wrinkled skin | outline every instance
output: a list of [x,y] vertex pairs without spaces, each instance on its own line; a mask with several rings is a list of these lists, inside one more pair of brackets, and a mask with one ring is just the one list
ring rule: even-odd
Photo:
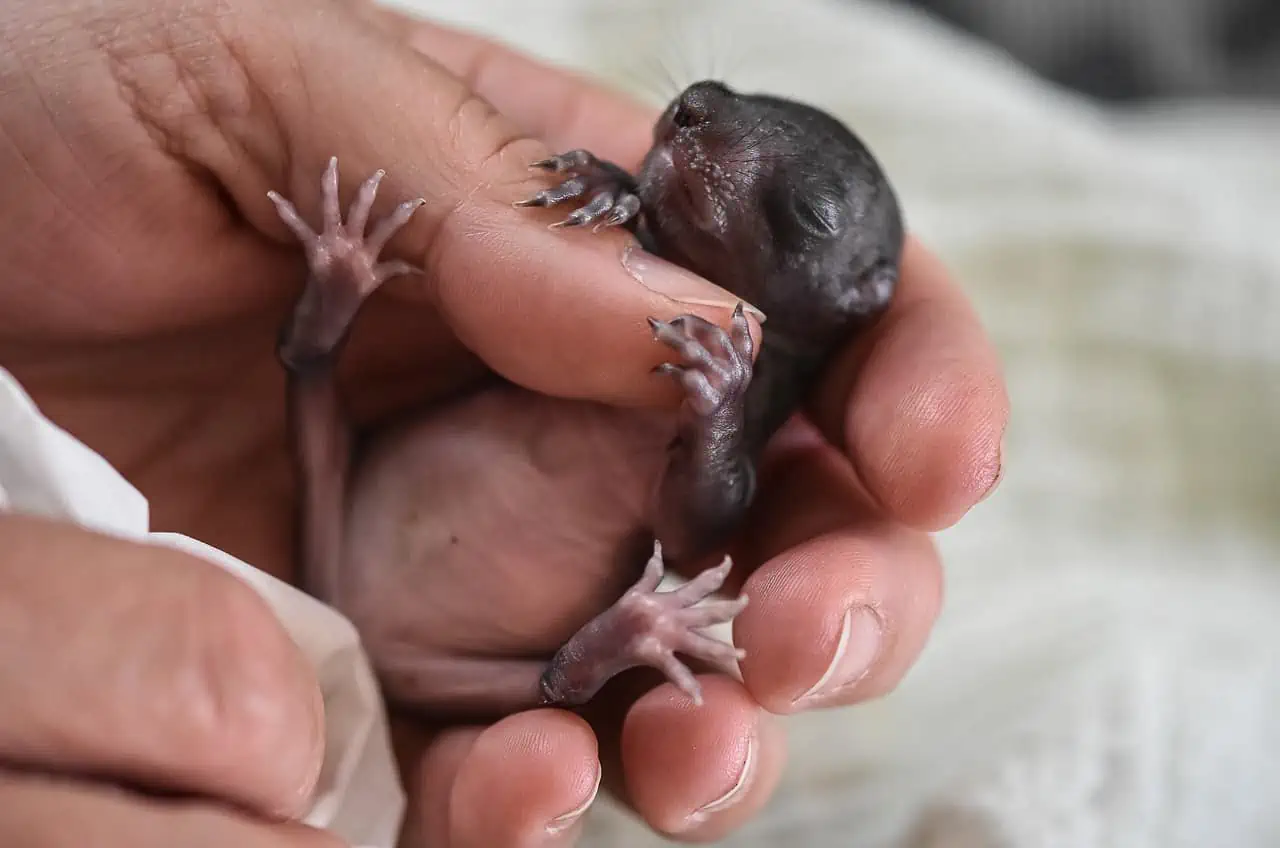
[[[265,193],[275,188],[313,215],[319,204],[318,176],[335,153],[352,182],[385,167],[377,217],[417,195],[429,201],[387,248],[386,257],[426,267],[425,276],[390,281],[363,309],[339,371],[353,420],[363,428],[476,387],[488,370],[541,395],[663,411],[681,401],[670,380],[647,373],[665,357],[644,318],[695,314],[726,327],[737,297],[656,263],[637,279],[620,264],[626,234],[547,232],[548,219],[511,205],[548,185],[527,163],[578,147],[634,169],[650,146],[654,110],[476,38],[378,10],[362,2],[203,0],[7,3],[0,12],[0,180],[5,227],[0,228],[0,358],[52,419],[101,453],[149,498],[153,526],[202,539],[287,580],[297,577],[291,525],[301,492],[293,475],[275,335],[302,290],[307,265]],[[923,648],[941,597],[941,567],[926,532],[951,525],[996,485],[1007,406],[998,362],[964,296],[938,260],[908,236],[896,298],[877,326],[843,352],[816,389],[804,420],[786,428],[763,455],[757,501],[731,548],[736,564],[727,586],[752,598],[734,624],[735,642],[746,650],[742,682],[707,676],[699,711],[671,686],[603,690],[582,719],[562,709],[529,710],[490,725],[396,724],[410,800],[405,845],[570,845],[598,780],[654,830],[686,839],[719,840],[756,814],[776,785],[786,754],[778,713],[850,705],[892,691]],[[0,663],[0,724],[31,740],[14,717],[38,715],[51,744],[24,753],[0,743],[0,821],[10,842],[138,847],[180,841],[261,846],[332,844],[268,822],[282,810],[295,811],[316,774],[315,691],[268,611],[226,585],[211,595],[200,562],[61,526],[39,528],[0,516],[0,554],[44,605],[56,587],[67,603],[44,617],[83,638],[50,642]],[[191,639],[163,641],[171,598],[145,573],[108,593],[61,566],[145,561],[183,575]],[[92,652],[119,637],[174,648],[171,661],[197,675],[137,675],[139,654]],[[109,787],[134,781],[148,742],[149,783],[178,789],[183,804],[141,802]],[[451,635],[497,657],[510,646],[497,613],[476,630]],[[173,728],[204,727],[199,751],[146,725],[154,706],[173,711]],[[538,563],[538,585],[564,599],[581,585]],[[466,583],[437,586],[437,597],[496,599]],[[83,729],[92,757],[67,748],[71,725]],[[879,622],[881,639],[869,642],[857,622]],[[181,687],[211,677],[204,700]],[[265,661],[237,664],[228,644]],[[535,503],[544,493],[511,489],[509,497]],[[53,666],[87,669],[73,676],[42,673]],[[828,674],[839,644],[851,648]],[[504,583],[503,600],[525,587]]]
[[[832,357],[886,309],[897,281],[904,233],[896,199],[877,162],[848,128],[813,107],[773,97],[741,94],[710,80],[684,90],[655,123],[654,143],[635,177],[581,149],[533,164],[565,176],[518,206],[548,206],[580,199],[584,204],[552,227],[630,227],[649,249],[765,309],[770,318],[757,362],[743,301],[734,309],[728,332],[695,315],[649,320],[656,339],[677,356],[654,370],[679,384],[685,396],[678,418],[549,398],[507,384],[402,421],[388,433],[358,434],[346,419],[334,377],[343,343],[362,305],[388,278],[416,271],[404,262],[381,260],[382,249],[425,201],[404,201],[380,221],[368,219],[384,172],[366,179],[343,217],[336,158],[322,178],[322,222],[314,229],[289,201],[272,192],[280,214],[304,246],[310,269],[307,287],[281,337],[281,360],[290,373],[289,399],[305,505],[300,521],[305,588],[347,614],[360,630],[387,695],[395,704],[427,714],[460,711],[506,713],[541,705],[581,706],[616,674],[638,665],[659,669],[697,705],[702,687],[677,653],[731,672],[742,653],[705,635],[704,627],[733,620],[747,600],[706,601],[728,576],[729,560],[675,592],[656,593],[664,565],[687,569],[724,547],[736,532],[754,496],[759,459],[768,441],[806,398]],[[496,612],[503,623],[509,651],[527,659],[487,658],[455,635],[476,632]],[[536,563],[555,563],[555,584],[575,583],[571,592],[541,587]],[[460,605],[458,591],[436,598],[436,585],[474,586]],[[523,590],[506,601],[502,590],[514,580]],[[544,493],[536,499],[510,499],[514,490]]]

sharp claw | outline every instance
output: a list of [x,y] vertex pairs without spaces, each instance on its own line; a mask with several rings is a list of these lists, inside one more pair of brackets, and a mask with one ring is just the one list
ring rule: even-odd
[[531,170],[545,170],[558,171],[559,169],[556,157],[552,157],[533,162],[529,166]]
[[513,206],[517,208],[524,208],[544,206],[546,205],[540,195],[534,195],[536,196],[524,200],[514,201]]
[[750,328],[745,315],[745,305],[744,301],[739,301],[733,314],[732,323],[732,349],[739,357],[748,362],[752,359],[753,349],[753,341],[751,337]]

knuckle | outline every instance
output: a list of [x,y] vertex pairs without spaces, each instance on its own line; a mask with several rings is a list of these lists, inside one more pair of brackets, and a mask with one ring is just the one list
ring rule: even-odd
[[217,4],[185,3],[180,11],[163,5],[148,11],[140,22],[114,29],[102,39],[110,76],[120,97],[161,148],[178,156],[195,156],[196,152],[220,148],[210,140],[221,132],[220,125],[238,124],[261,111],[262,103],[230,39],[224,38],[229,13]]
[[191,583],[187,614],[192,662],[187,663],[180,694],[184,701],[188,744],[193,756],[212,774],[225,776],[248,801],[284,814],[299,812],[318,773],[323,746],[318,687],[299,651],[262,598],[249,585],[220,570],[214,570]]
[[[423,266],[439,279],[448,263],[447,251],[453,246],[470,241],[468,237],[450,238],[451,229],[469,231],[474,225],[472,221],[462,219],[464,210],[472,208],[467,199],[497,192],[511,202],[531,195],[529,164],[546,153],[540,142],[519,132],[512,123],[468,87],[455,88],[454,104],[448,110],[440,153],[442,161],[450,162],[452,167],[439,169],[438,177],[442,182],[447,198],[443,204],[433,204],[437,210],[432,217]],[[538,194],[543,197],[554,197],[556,190],[542,188]],[[561,192],[571,184],[570,180],[560,187]]]
[[[451,158],[462,166],[455,178],[464,181],[455,187],[465,194],[502,175],[517,175],[527,179],[528,166],[542,149],[540,143],[519,131],[505,116],[495,110],[489,103],[469,89],[459,89],[447,125],[446,142],[450,147]],[[579,177],[576,184],[585,184]]]

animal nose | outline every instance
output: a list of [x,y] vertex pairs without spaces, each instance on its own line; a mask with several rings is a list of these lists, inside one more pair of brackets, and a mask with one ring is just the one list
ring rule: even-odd
[[678,128],[686,128],[704,123],[707,117],[705,108],[699,102],[684,98],[678,103],[671,122]]
[[733,92],[723,84],[715,81],[708,80],[692,84],[686,88],[671,106],[656,127],[655,137],[658,142],[667,142],[672,140],[679,130],[696,127],[709,123],[713,118],[718,105],[724,98],[732,96]]
[[673,124],[681,128],[695,126],[705,123],[711,118],[717,105],[727,97],[732,96],[732,92],[722,83],[710,80],[706,80],[689,86],[680,97],[672,117]]

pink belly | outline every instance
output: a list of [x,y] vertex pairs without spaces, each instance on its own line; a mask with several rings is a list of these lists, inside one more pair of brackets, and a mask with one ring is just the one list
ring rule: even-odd
[[614,601],[636,577],[651,549],[645,533],[648,501],[664,465],[664,449],[672,431],[669,416],[554,399],[504,387],[446,407],[377,441],[357,469],[349,499],[342,597],[339,604],[369,640],[389,639],[451,654],[542,655],[553,651],[579,627]]

